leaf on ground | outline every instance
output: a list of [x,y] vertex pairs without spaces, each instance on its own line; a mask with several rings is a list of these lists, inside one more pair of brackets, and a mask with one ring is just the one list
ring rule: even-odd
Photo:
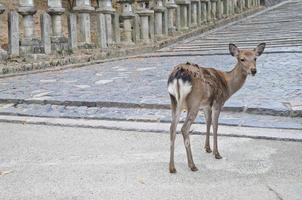
[[13,172],[14,171],[11,170],[7,171],[0,171],[0,176],[6,175]]

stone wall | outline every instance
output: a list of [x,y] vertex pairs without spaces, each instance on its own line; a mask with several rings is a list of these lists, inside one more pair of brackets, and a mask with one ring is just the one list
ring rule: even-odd
[[63,51],[71,54],[80,51],[81,49],[96,50],[103,52],[125,49],[131,47],[154,45],[158,42],[165,40],[201,27],[206,27],[216,23],[218,21],[228,18],[240,13],[260,7],[260,0],[158,0],[151,1],[143,0],[137,0],[134,5],[132,0],[121,0],[114,3],[114,7],[111,0],[73,0],[74,4],[71,8],[68,0],[48,0],[40,1],[28,0],[8,1],[0,0],[0,26],[1,30],[0,51],[0,62],[8,62],[15,58],[23,58],[45,55],[61,55]]

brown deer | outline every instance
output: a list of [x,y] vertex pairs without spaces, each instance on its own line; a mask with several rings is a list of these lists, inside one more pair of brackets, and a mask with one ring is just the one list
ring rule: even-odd
[[237,59],[237,63],[231,71],[225,72],[211,68],[198,67],[198,65],[189,63],[176,65],[168,78],[168,91],[170,95],[172,114],[172,122],[170,128],[170,138],[171,142],[170,151],[170,160],[169,169],[170,173],[176,173],[174,162],[174,146],[176,134],[176,128],[183,108],[187,110],[187,116],[181,130],[184,140],[189,168],[193,171],[197,171],[198,170],[193,161],[190,143],[189,134],[190,127],[197,115],[200,108],[203,108],[206,124],[205,152],[210,153],[212,152],[209,139],[211,123],[213,127],[213,153],[216,159],[221,159],[218,149],[217,140],[218,119],[221,110],[225,102],[237,91],[241,88],[245,81],[248,74],[255,75],[256,73],[256,60],[263,52],[265,48],[265,43],[261,43],[254,50],[245,50],[237,48],[235,44],[229,44],[229,53]]

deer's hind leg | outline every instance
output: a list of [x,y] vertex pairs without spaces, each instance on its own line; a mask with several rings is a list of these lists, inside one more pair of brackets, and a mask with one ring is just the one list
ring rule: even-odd
[[204,115],[206,123],[206,132],[205,147],[204,145],[205,150],[207,153],[211,153],[212,151],[210,147],[210,131],[212,120],[212,111],[211,107],[207,106],[209,107],[204,108]]
[[221,107],[219,106],[214,106],[212,109],[212,117],[213,133],[213,153],[216,159],[220,159],[223,157],[221,157],[219,152],[218,149],[217,133],[218,129],[218,124],[219,116],[221,111]]
[[177,124],[178,124],[181,112],[181,106],[178,107],[177,104],[177,102],[174,96],[170,95],[171,102],[172,118],[172,122],[170,128],[170,155],[169,172],[172,173],[176,173],[176,170],[174,162],[174,152],[175,146],[174,148],[175,143],[176,133]]
[[189,134],[190,133],[189,131],[192,124],[194,122],[199,110],[199,103],[194,103],[196,104],[188,104],[188,111],[186,119],[181,129],[182,134],[184,139],[184,144],[186,149],[188,164],[189,168],[193,171],[197,171],[198,170],[194,163],[191,148]]

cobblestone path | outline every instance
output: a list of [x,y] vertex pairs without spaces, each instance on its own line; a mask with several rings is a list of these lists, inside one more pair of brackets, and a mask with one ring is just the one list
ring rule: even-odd
[[[236,43],[239,47],[254,48],[259,42],[267,42],[266,53],[257,60],[259,74],[254,77],[249,77],[243,88],[226,103],[226,107],[230,107],[236,110],[257,110],[257,114],[278,114],[282,115],[294,112],[301,114],[302,108],[302,12],[302,1],[290,1],[283,5],[221,28],[209,32],[163,49],[153,54],[134,58],[116,61],[80,68],[61,71],[34,74],[0,79],[0,100],[3,104],[0,108],[1,113],[12,114],[75,117],[110,117],[116,108],[108,109],[99,108],[106,106],[118,106],[117,102],[126,107],[128,105],[137,108],[119,112],[123,119],[129,119],[136,111],[142,119],[145,115],[152,116],[152,119],[168,119],[170,115],[166,111],[160,110],[144,112],[138,108],[148,105],[155,107],[169,104],[169,100],[166,87],[167,77],[173,65],[187,61],[205,66],[215,67],[222,70],[230,70],[235,63],[235,59],[228,54],[228,42]],[[302,127],[302,121],[300,117],[295,119],[293,127]],[[273,118],[274,123],[279,121],[284,125],[290,118],[277,120]],[[27,100],[29,104],[15,103],[20,100]],[[235,124],[245,124],[241,121]],[[236,116],[237,120],[242,116]]]

